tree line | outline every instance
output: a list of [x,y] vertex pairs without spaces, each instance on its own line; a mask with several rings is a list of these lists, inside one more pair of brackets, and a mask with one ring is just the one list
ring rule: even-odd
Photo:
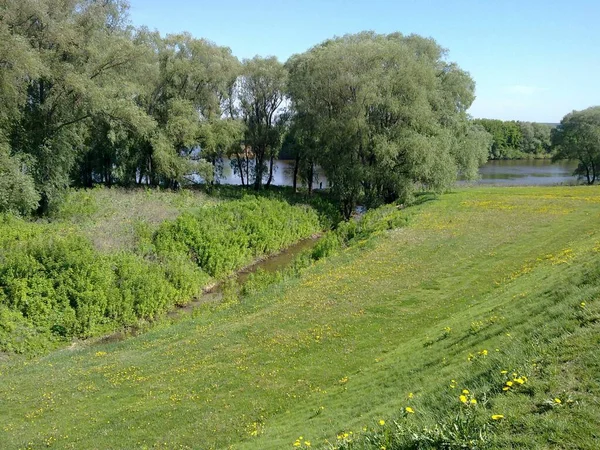
[[489,155],[489,159],[506,159],[547,158],[552,156],[551,132],[553,128],[553,125],[541,123],[516,121],[506,121],[491,119],[475,119],[474,122],[482,126],[488,132],[492,135],[492,143]]
[[[144,27],[133,27],[128,20],[128,3],[123,0],[2,0],[0,16],[0,211],[48,213],[69,186],[115,185],[145,185],[175,188],[200,180],[208,184],[218,180],[224,157],[228,157],[242,184],[259,190],[272,184],[274,161],[283,146],[294,160],[294,187],[300,179],[311,189],[317,164],[331,183],[331,194],[347,217],[359,200],[369,206],[410,197],[418,185],[439,192],[450,187],[459,175],[472,180],[494,144],[485,121],[472,121],[466,112],[474,99],[475,83],[468,73],[446,59],[447,51],[433,40],[415,35],[360,33],[327,40],[283,63],[272,56],[238,60],[229,49],[185,33],[163,36]],[[526,152],[545,151],[546,142],[534,123]]]

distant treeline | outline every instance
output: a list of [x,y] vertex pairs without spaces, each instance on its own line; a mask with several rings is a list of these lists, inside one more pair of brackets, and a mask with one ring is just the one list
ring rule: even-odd
[[481,125],[486,131],[492,135],[493,140],[490,150],[489,159],[511,159],[534,158],[548,158],[552,156],[551,132],[554,126],[542,123],[514,121],[505,121],[490,119],[475,119],[474,123]]

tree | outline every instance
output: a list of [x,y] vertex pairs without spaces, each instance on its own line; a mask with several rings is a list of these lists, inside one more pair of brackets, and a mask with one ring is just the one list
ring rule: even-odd
[[541,156],[546,155],[549,153],[551,145],[550,139],[551,131],[551,126],[546,124],[527,122],[518,122],[522,136],[520,144],[520,149],[525,155]]
[[240,80],[239,98],[241,109],[241,116],[246,126],[245,139],[246,144],[251,150],[254,155],[254,185],[256,190],[260,189],[269,163],[267,186],[271,184],[273,173],[273,163],[279,152],[284,129],[282,121],[282,106],[286,85],[287,73],[283,65],[274,57],[262,58],[258,56],[243,62],[242,74]]
[[558,127],[553,130],[552,137],[552,145],[556,152],[553,157],[553,161],[564,159],[570,159],[577,160],[579,164],[575,172],[579,176],[584,177],[589,185],[594,184],[600,174],[600,106],[596,106],[580,111],[574,111],[564,117]]
[[[518,122],[512,121],[504,121],[492,119],[477,119],[473,122],[483,127],[487,132],[491,134],[493,139],[489,157],[492,159],[510,159],[522,157],[522,152],[523,147],[529,148],[530,142],[523,143],[523,133],[522,128]],[[531,138],[533,141],[533,129],[531,129]]]
[[4,143],[0,143],[0,213],[10,213],[24,215],[28,215],[37,207],[39,199],[39,195],[36,190],[34,181],[30,174],[30,165],[25,157],[17,155],[12,157],[9,153],[8,146]]
[[[452,185],[459,171],[472,176],[472,167],[477,166],[487,158],[487,148],[477,134],[468,132],[466,111],[474,99],[474,81],[455,64],[444,61],[445,51],[432,40],[416,36],[404,36],[398,33],[383,35],[366,32],[326,41],[303,54],[293,56],[286,64],[290,73],[289,92],[294,110],[315,128],[311,134],[318,142],[318,160],[332,187],[332,193],[338,200],[345,216],[349,217],[359,199],[370,205],[408,198],[418,184],[440,192]],[[475,138],[475,144],[466,151],[460,143]]]
[[[137,106],[131,101],[124,101],[129,70],[140,55],[131,38],[131,29],[125,22],[127,4],[120,0],[97,1],[89,0],[69,0],[58,2],[49,0],[27,1],[9,1],[2,17],[4,35],[7,30],[11,40],[21,47],[19,55],[8,55],[8,66],[20,73],[10,94],[13,104],[17,103],[19,111],[9,123],[6,130],[12,153],[29,155],[34,161],[32,175],[41,194],[41,209],[46,210],[50,204],[70,182],[70,175],[85,141],[90,119],[97,114],[114,117],[131,112]],[[23,47],[26,41],[28,48]]]

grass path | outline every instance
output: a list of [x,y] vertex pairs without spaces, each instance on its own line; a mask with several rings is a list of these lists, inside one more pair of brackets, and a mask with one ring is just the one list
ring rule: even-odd
[[[401,213],[412,215],[409,226],[370,239],[315,265],[300,278],[287,281],[240,303],[207,306],[191,318],[122,342],[62,350],[32,361],[14,360],[0,364],[0,440],[3,448],[261,448],[292,448],[296,439],[304,447],[347,440],[399,415],[408,405],[417,412],[406,419],[425,424],[447,414],[457,401],[450,384],[487,394],[501,381],[500,369],[527,371],[532,391],[528,395],[498,396],[480,400],[482,415],[500,411],[508,418],[496,431],[496,442],[514,443],[514,428],[538,427],[538,435],[523,437],[522,447],[536,448],[537,443],[577,439],[581,448],[593,448],[594,426],[600,425],[597,367],[589,341],[598,342],[598,330],[593,319],[587,328],[575,328],[565,314],[576,314],[578,303],[557,306],[555,295],[561,286],[570,286],[584,268],[595,266],[600,255],[600,189],[583,187],[550,188],[481,188],[460,190]],[[572,398],[573,408],[566,413],[552,409],[548,422],[515,416],[546,397]],[[529,358],[555,348],[548,361],[534,363],[556,372],[539,374]],[[560,385],[558,371],[589,384],[580,396],[573,381]],[[582,287],[576,293],[595,298],[595,286]],[[565,324],[568,334],[554,328],[544,331],[544,324]],[[581,436],[573,436],[574,423],[580,422]],[[585,309],[596,304],[588,299]]]

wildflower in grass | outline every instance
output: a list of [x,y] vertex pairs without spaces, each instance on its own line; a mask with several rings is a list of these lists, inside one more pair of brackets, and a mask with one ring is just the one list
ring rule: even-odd
[[462,392],[462,394],[469,394],[469,391],[467,389],[463,389]]
[[305,441],[304,444],[306,447],[310,447],[311,445],[310,441]]
[[495,414],[491,416],[492,420],[500,420],[504,418],[504,415],[500,414]]
[[380,427],[381,426],[385,425],[385,421],[382,419],[380,419],[378,423],[379,423]]
[[408,398],[411,399],[415,396],[414,395],[412,392],[408,394]]
[[507,370],[503,370],[499,373],[503,374],[507,374],[509,372]]
[[410,414],[414,414],[414,410],[410,407],[408,405],[405,409],[406,413]]
[[451,380],[450,388],[455,389],[457,387],[456,382],[456,380],[452,379],[454,380]]
[[477,404],[477,400],[474,398],[473,397],[470,401],[470,404],[474,404],[473,405]]
[[460,395],[459,398],[460,402],[464,403],[462,404],[467,404],[467,397],[464,395]]
[[586,304],[585,302],[581,302],[580,304],[581,308],[585,308]]
[[554,401],[556,404],[560,404],[562,403],[561,399],[557,398],[555,398]]

